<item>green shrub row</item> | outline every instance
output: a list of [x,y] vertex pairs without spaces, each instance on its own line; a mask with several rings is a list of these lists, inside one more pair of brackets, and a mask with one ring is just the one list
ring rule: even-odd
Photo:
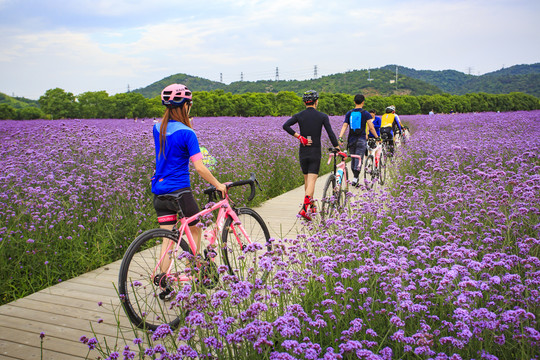
[[[46,118],[50,119],[69,118],[128,118],[159,117],[164,113],[159,97],[147,98],[138,93],[123,93],[110,96],[104,91],[86,92],[76,96],[59,88],[48,90],[38,101],[40,107],[29,106],[18,110],[8,103],[0,104],[0,119],[31,119]],[[474,112],[532,110],[540,109],[540,100],[534,96],[522,93],[499,94],[473,93],[475,94],[458,95],[442,94],[414,96],[409,95],[373,96],[367,98],[365,108],[374,109],[381,114],[388,105],[395,105],[399,114],[426,114],[432,111],[439,113],[457,112],[462,113]],[[277,93],[254,93],[234,94],[220,90],[194,92],[194,104],[192,115],[206,117],[229,116],[286,116],[294,114],[304,108],[301,97],[291,91],[281,91]],[[343,115],[354,106],[353,95],[337,93],[320,93],[319,110],[332,115]]]

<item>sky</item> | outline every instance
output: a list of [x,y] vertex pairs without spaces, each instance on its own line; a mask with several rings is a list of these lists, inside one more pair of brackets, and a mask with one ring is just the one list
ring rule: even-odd
[[173,74],[183,73],[225,83],[276,79],[276,71],[280,80],[314,78],[316,67],[317,77],[353,70],[375,68],[391,64],[422,70],[455,70],[475,75],[479,75],[514,65],[540,63],[540,47],[537,42],[540,32],[540,0],[326,0],[199,0],[195,1],[173,0],[0,0],[0,91],[8,95],[37,99],[49,89],[60,88],[77,95],[87,91],[106,91],[110,95],[144,87]]

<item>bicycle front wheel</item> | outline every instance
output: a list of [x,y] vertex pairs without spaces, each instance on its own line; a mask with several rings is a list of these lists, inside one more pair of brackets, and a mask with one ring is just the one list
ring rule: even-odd
[[364,182],[367,189],[368,190],[372,189],[374,184],[375,179],[374,168],[374,159],[372,155],[370,155],[366,160],[364,166]]
[[[166,239],[174,242],[173,247],[178,241],[178,233],[164,229],[154,229],[145,232],[137,237],[129,246],[122,260],[119,273],[118,288],[124,311],[132,323],[139,328],[154,330],[160,325],[167,323],[172,328],[176,328],[180,321],[179,316],[180,310],[164,298],[174,296],[178,289],[178,282],[170,282],[163,275],[159,265],[162,242]],[[183,261],[175,261],[173,269],[174,273],[184,273],[186,268],[180,268],[187,262]],[[182,239],[180,250],[190,252],[189,245]],[[180,255],[170,251],[169,258]]]
[[[349,187],[349,180],[350,182],[349,172],[347,167],[345,167],[344,170],[344,177],[343,177],[341,182],[338,186],[338,194],[339,192],[338,203],[339,206],[342,210],[345,206],[347,201],[347,195]],[[343,180],[347,178],[347,181]]]
[[339,199],[335,197],[334,191],[336,187],[336,178],[334,174],[330,174],[326,181],[323,191],[321,211],[321,216],[325,217],[329,215],[330,211],[334,210]]
[[222,251],[224,263],[228,268],[229,274],[237,276],[239,280],[244,280],[255,277],[259,271],[258,262],[261,253],[263,254],[267,251],[271,251],[270,236],[269,231],[264,221],[258,213],[249,208],[239,208],[236,211],[240,224],[234,222],[232,218],[228,217],[225,223],[222,234]]

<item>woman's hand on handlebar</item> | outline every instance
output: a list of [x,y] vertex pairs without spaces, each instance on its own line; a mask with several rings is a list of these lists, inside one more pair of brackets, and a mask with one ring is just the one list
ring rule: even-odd
[[222,198],[225,198],[225,196],[227,189],[226,185],[222,183],[217,183],[219,184],[215,186],[216,190],[221,192],[221,194]]

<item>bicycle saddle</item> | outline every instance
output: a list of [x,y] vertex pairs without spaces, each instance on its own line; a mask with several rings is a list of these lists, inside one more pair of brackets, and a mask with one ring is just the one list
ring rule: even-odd
[[190,190],[181,190],[183,191],[178,191],[176,192],[158,195],[157,196],[158,199],[163,200],[176,202],[177,201],[185,194],[190,192]]

